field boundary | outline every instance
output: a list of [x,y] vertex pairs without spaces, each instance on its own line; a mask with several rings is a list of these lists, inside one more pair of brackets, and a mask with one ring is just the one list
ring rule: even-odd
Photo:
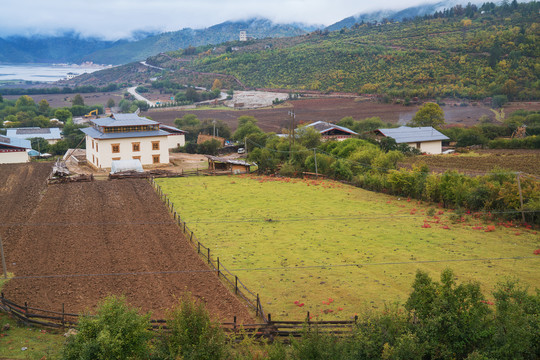
[[262,306],[259,294],[252,291],[234,274],[225,267],[218,257],[214,260],[211,254],[211,249],[200,242],[192,230],[190,230],[185,221],[182,221],[182,217],[175,208],[174,205],[163,191],[160,185],[155,182],[154,178],[149,178],[149,182],[155,190],[157,194],[164,203],[179,227],[197,252],[207,263],[210,268],[216,272],[218,278],[222,279],[233,289],[235,294],[243,300],[256,313],[256,317],[260,318],[263,322],[268,323],[271,314],[267,316],[265,311]]
[[[260,339],[263,338],[271,340],[277,337],[285,338],[300,337],[307,331],[308,332],[315,330],[323,333],[337,335],[346,335],[351,333],[358,325],[358,317],[356,314],[353,320],[337,321],[310,321],[310,312],[307,312],[306,321],[272,321],[270,313],[263,323],[249,324],[238,324],[235,316],[233,322],[224,322],[220,323],[221,329],[234,339],[239,340],[248,337]],[[0,301],[0,309],[20,322],[29,325],[65,330],[67,328],[77,328],[79,317],[84,315],[66,312],[62,303],[62,311],[45,310],[29,306],[26,301],[24,305],[20,305],[8,299],[1,292]],[[167,321],[162,319],[154,319],[149,321],[149,329],[156,331],[161,330],[168,331]]]

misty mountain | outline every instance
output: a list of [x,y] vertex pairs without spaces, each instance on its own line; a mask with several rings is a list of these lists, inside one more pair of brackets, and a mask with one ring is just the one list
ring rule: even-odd
[[351,28],[355,23],[368,22],[380,22],[384,19],[396,21],[401,21],[404,19],[410,19],[419,16],[423,16],[427,14],[432,14],[438,11],[452,7],[461,2],[453,0],[449,0],[431,4],[425,4],[407,8],[400,10],[382,10],[359,14],[354,16],[348,17],[338,22],[327,27],[329,31],[339,30],[343,28]]
[[239,30],[246,30],[248,37],[258,38],[273,37],[284,37],[301,35],[320,27],[295,23],[291,24],[276,24],[266,19],[251,19],[244,21],[229,21],[203,29],[196,29],[186,28],[178,31],[156,34],[137,32],[134,41],[133,37],[129,40],[107,41],[94,38],[82,38],[79,34],[69,33],[59,36],[8,37],[4,39],[0,38],[0,62],[13,63],[80,63],[84,61],[90,61],[101,64],[122,64],[145,59],[150,56],[163,52],[194,46],[220,43],[239,39]]
[[229,41],[239,40],[239,32],[243,30],[247,31],[247,36],[258,39],[269,37],[286,37],[302,35],[318,27],[299,24],[276,24],[267,19],[251,19],[246,21],[229,21],[203,29],[196,29],[187,28],[177,31],[164,33],[148,37],[139,41],[122,44],[106,49],[96,51],[84,57],[84,60],[105,64],[116,64],[142,60],[158,53],[186,48],[190,46],[198,46],[212,44],[218,44]]
[[0,38],[0,62],[13,63],[80,63],[84,56],[92,52],[127,42],[126,40],[114,41],[106,41],[94,38],[83,38],[79,35],[74,33],[67,33],[60,36],[9,37],[4,39]]

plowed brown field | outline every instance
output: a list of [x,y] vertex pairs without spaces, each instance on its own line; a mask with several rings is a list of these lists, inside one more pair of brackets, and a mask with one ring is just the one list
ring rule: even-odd
[[[238,123],[237,118],[244,115],[253,116],[258,119],[258,127],[267,132],[278,132],[290,126],[290,118],[287,113],[291,110],[295,111],[297,123],[308,123],[318,121],[325,121],[334,123],[347,116],[352,116],[356,121],[369,117],[379,117],[385,122],[404,124],[410,121],[418,109],[418,106],[406,106],[395,104],[384,104],[373,102],[359,102],[349,98],[319,98],[289,101],[283,106],[268,108],[248,110],[214,110],[210,109],[188,110],[152,109],[142,115],[149,116],[154,120],[172,125],[175,119],[188,114],[196,114],[201,120],[208,119],[215,119],[225,121],[234,131]],[[482,114],[493,118],[493,114],[486,106],[470,106],[464,107],[450,105],[442,106],[447,124],[475,125]],[[529,104],[524,104],[517,107],[531,110],[540,108],[540,104],[533,105]]]
[[7,297],[19,303],[28,301],[31,306],[59,311],[63,302],[67,312],[79,312],[93,308],[101,299],[109,294],[124,295],[131,304],[145,311],[151,311],[154,318],[162,318],[166,308],[170,308],[185,291],[189,291],[196,297],[205,301],[210,312],[225,321],[232,321],[233,316],[237,316],[239,321],[250,321],[251,317],[246,308],[220,281],[198,256],[170,216],[150,185],[143,180],[101,181],[90,183],[76,183],[47,186],[44,181],[51,168],[36,163],[14,166],[0,166],[0,218],[3,224],[0,229],[3,236],[8,268],[16,277],[8,282],[3,291]]
[[447,170],[456,170],[467,174],[476,175],[481,175],[490,172],[496,167],[511,171],[518,171],[536,175],[540,175],[540,150],[516,149],[492,149],[490,150],[477,150],[473,153],[465,154],[453,154],[428,156],[424,155],[407,158],[400,164],[405,167],[410,167],[415,164],[424,163],[429,166],[430,170],[434,172],[443,172]]

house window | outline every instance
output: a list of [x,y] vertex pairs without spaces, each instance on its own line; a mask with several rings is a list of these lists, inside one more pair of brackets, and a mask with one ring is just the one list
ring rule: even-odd
[[139,152],[140,150],[140,143],[138,142],[133,142],[132,145],[132,151],[135,152]]
[[132,159],[135,160],[141,160],[141,156],[133,156]]
[[152,150],[159,150],[160,148],[160,142],[158,141],[153,141],[152,144]]
[[119,157],[114,157],[112,158],[113,162],[115,160],[121,160],[121,158]]
[[92,140],[92,149],[94,149],[94,140]]
[[120,151],[120,144],[111,144],[112,149],[112,153],[119,153]]
[[92,163],[95,163],[95,158],[93,154],[92,157]]
[[421,142],[417,142],[416,144],[416,148],[419,149],[421,148]]
[[96,152],[98,152],[98,143],[97,141],[95,145],[96,147]]
[[160,155],[152,155],[153,161],[154,164],[159,163],[160,163]]

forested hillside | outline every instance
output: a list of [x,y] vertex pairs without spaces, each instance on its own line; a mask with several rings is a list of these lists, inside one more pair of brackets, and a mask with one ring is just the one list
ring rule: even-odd
[[[498,6],[489,2],[478,8],[474,5],[460,6],[406,22],[378,24],[369,23],[357,24],[352,28],[333,32],[316,31],[304,36],[288,39],[275,40],[268,46],[263,46],[268,40],[245,44],[235,52],[231,48],[201,51],[197,59],[181,64],[185,69],[234,75],[249,87],[370,93],[399,97],[413,97],[430,98],[451,96],[477,99],[503,94],[510,99],[540,99],[540,52],[538,44],[540,31],[539,2],[519,3],[515,1]],[[171,65],[170,59],[150,58],[155,65]],[[168,54],[181,60],[183,55],[181,51]]]

